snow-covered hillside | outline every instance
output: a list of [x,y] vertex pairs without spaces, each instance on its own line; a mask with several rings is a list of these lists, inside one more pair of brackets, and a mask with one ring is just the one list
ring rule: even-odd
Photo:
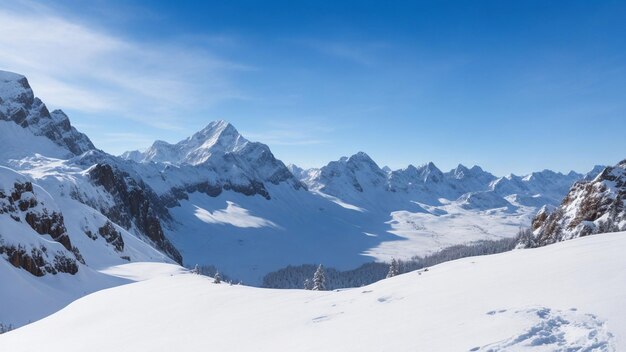
[[[35,168],[31,169],[31,175],[0,166],[0,284],[0,302],[11,302],[11,307],[0,309],[0,323],[18,326],[45,316],[87,293],[120,284],[119,280],[102,277],[96,270],[130,262],[144,262],[148,261],[174,262],[147,243],[111,221],[98,210],[62,194],[74,192],[80,187],[81,192],[99,194],[97,188],[67,169],[63,174],[48,173],[45,177],[37,179],[30,176],[42,170]],[[46,160],[44,166],[53,162]]]
[[79,351],[166,351],[182,349],[189,351],[575,351],[620,351],[626,349],[626,261],[623,256],[626,246],[626,233],[621,232],[578,239],[536,249],[521,250],[489,256],[467,258],[435,266],[426,271],[408,273],[364,287],[330,292],[295,290],[272,290],[212,283],[210,278],[187,273],[164,276],[95,293],[81,299],[55,314],[35,323],[0,336],[0,349],[14,352],[39,350],[64,352]]

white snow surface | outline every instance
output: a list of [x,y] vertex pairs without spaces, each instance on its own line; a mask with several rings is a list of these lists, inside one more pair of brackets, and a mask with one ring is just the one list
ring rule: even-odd
[[45,153],[46,156],[54,158],[67,158],[72,155],[70,152],[43,136],[35,136],[30,130],[23,128],[11,121],[4,121],[0,120],[0,140],[2,143],[2,148],[0,148],[0,160],[17,160],[40,153]]
[[535,249],[520,250],[488,256],[466,258],[441,264],[422,271],[405,274],[364,287],[334,291],[276,290],[214,284],[210,278],[186,273],[174,273],[90,294],[51,316],[0,336],[0,350],[17,352],[42,350],[51,352],[94,351],[373,351],[626,351],[626,263],[623,254],[626,249],[626,233],[621,232],[581,238]]

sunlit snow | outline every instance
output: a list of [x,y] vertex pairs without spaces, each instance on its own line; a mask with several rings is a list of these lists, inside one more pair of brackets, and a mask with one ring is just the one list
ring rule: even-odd
[[276,228],[280,227],[271,221],[255,216],[251,215],[249,211],[230,201],[227,201],[227,207],[224,209],[219,209],[211,212],[194,204],[195,210],[195,216],[204,222],[211,224],[224,224],[242,228],[251,228],[272,227]]

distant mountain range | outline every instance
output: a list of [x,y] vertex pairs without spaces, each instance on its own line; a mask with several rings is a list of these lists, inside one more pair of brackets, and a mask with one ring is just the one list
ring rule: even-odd
[[[395,170],[380,167],[364,151],[329,163],[323,168],[306,170],[277,160],[267,145],[246,140],[232,125],[224,121],[212,121],[202,130],[175,144],[157,141],[144,152],[131,151],[115,157],[97,149],[87,136],[77,131],[62,110],[49,112],[45,104],[35,97],[25,77],[0,70],[0,257],[0,280],[17,275],[38,287],[35,296],[23,296],[20,290],[0,293],[1,300],[27,304],[23,300],[56,300],[56,305],[118,281],[102,275],[101,269],[130,261],[178,262],[187,265],[212,265],[231,277],[256,286],[266,274],[289,265],[319,263],[345,270],[373,260],[383,261],[426,254],[456,244],[515,236],[520,226],[529,226],[538,210],[543,209],[532,224],[537,234],[537,242],[551,242],[596,231],[603,226],[604,214],[623,214],[620,206],[623,164],[609,169],[598,166],[586,174],[564,174],[546,170],[522,176],[497,177],[477,166],[469,168],[462,165],[444,173],[432,163]],[[53,308],[43,306],[27,317],[16,312],[0,314],[0,321],[20,324]],[[69,276],[75,277],[73,288],[63,297],[49,296]],[[623,228],[622,215],[612,217],[612,228]],[[600,199],[590,205],[579,199]],[[34,281],[30,276],[49,278]]]

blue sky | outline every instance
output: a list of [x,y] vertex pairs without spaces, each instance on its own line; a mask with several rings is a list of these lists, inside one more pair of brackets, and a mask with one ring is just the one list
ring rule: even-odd
[[307,167],[317,166],[361,150],[371,155],[379,164],[397,168],[432,161],[445,171],[459,164],[478,164],[498,175],[545,169],[586,171],[596,164],[613,164],[626,157],[626,59],[626,3],[618,1],[424,1],[383,3],[378,1],[191,2],[109,1],[82,2],[65,0],[56,2],[0,1],[0,68],[26,74],[36,92],[52,108],[63,108],[80,130],[88,134],[97,146],[116,155],[128,149],[147,148],[155,138],[175,142],[195,132],[212,120],[223,119],[232,122],[247,138],[267,143],[280,159]]

